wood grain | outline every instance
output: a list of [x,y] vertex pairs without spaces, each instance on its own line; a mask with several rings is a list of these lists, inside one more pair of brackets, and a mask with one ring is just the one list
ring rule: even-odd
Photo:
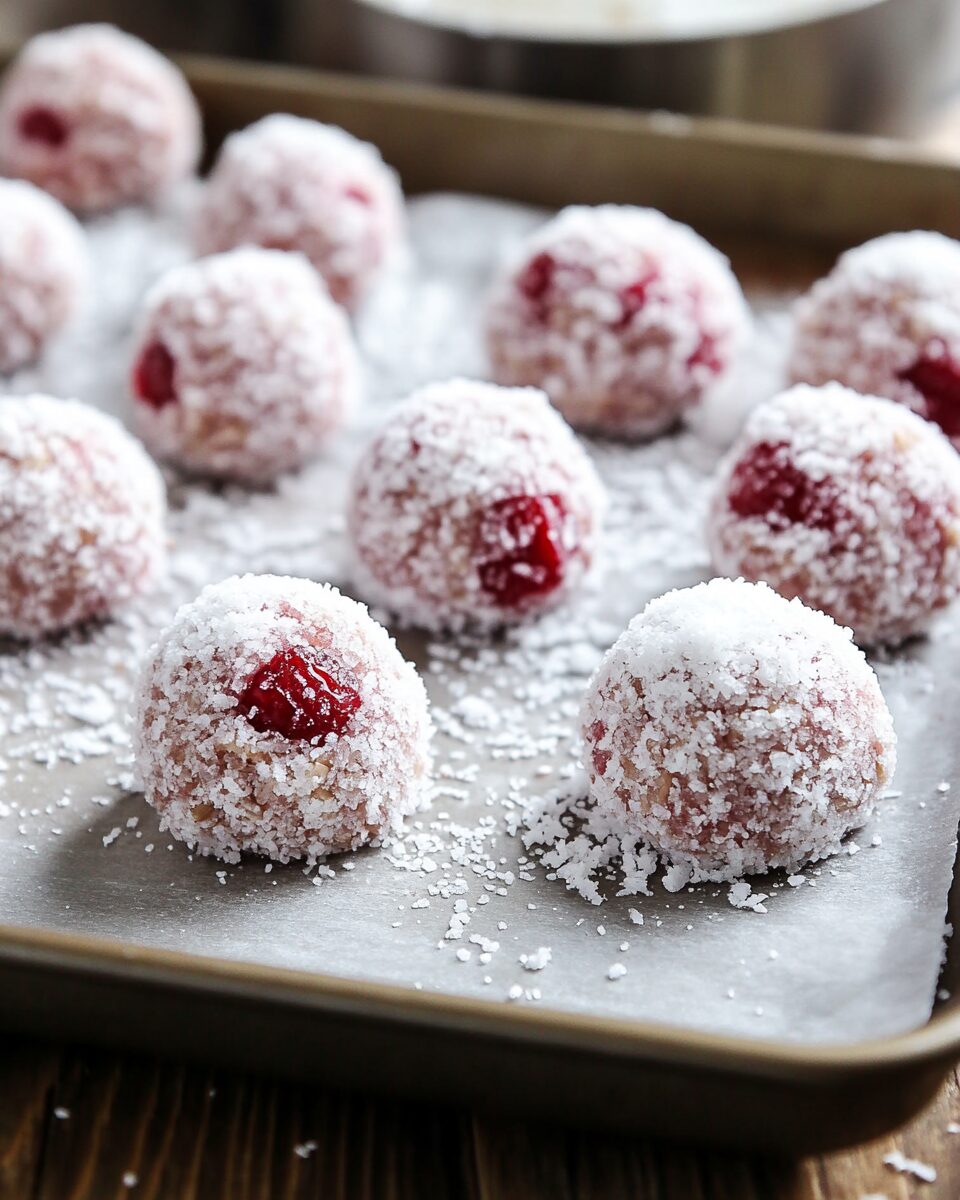
[[[947,1132],[950,1122],[960,1123],[960,1084],[955,1074],[929,1111],[897,1135],[847,1152],[795,1162],[599,1134],[586,1130],[538,1126],[441,1107],[340,1094],[322,1081],[301,1085],[89,1050],[66,1050],[0,1041],[0,1200],[316,1200],[856,1200],[874,1193],[896,1200],[955,1200],[960,1194],[960,1136]],[[936,1166],[939,1179],[929,1185],[891,1171],[882,1161],[893,1149]]]
[[34,1194],[43,1155],[45,1138],[54,1105],[51,1100],[57,1077],[59,1056],[56,1050],[29,1045],[21,1046],[14,1042],[0,1043],[0,1196],[30,1196]]

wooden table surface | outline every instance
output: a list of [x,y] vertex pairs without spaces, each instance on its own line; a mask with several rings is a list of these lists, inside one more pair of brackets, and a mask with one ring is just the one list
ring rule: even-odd
[[[0,1196],[5,1200],[108,1200],[112,1197],[165,1200],[607,1200],[876,1200],[955,1200],[960,1194],[960,1136],[948,1133],[948,1124],[960,1121],[960,1085],[954,1075],[930,1110],[896,1136],[844,1153],[792,1162],[753,1155],[713,1152],[579,1130],[535,1127],[455,1109],[337,1094],[322,1084],[294,1084],[82,1048],[54,1046],[8,1036],[0,1041]],[[882,1162],[893,1149],[937,1167],[938,1179],[931,1185],[894,1172]]]

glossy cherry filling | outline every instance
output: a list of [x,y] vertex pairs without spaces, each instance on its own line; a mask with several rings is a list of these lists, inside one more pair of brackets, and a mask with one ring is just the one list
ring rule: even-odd
[[734,469],[728,494],[728,502],[733,512],[742,517],[763,517],[772,525],[801,524],[809,528],[834,531],[840,518],[841,510],[836,484],[830,479],[814,479],[798,468],[789,457],[789,448],[783,443],[759,442],[739,461]]
[[948,437],[960,438],[960,365],[945,354],[941,356],[922,357],[900,374],[900,378],[912,384],[923,396],[925,403],[925,416],[940,426]]
[[174,359],[162,342],[154,341],[145,348],[134,366],[133,375],[133,389],[136,396],[158,410],[177,400],[174,380],[175,368]]
[[66,122],[57,112],[44,106],[37,105],[24,110],[18,117],[17,126],[20,136],[26,140],[42,144],[52,148],[58,148],[64,145],[68,138],[69,132]]
[[539,309],[543,308],[545,296],[552,283],[557,264],[554,258],[546,252],[541,252],[533,257],[525,266],[517,277],[517,286],[522,295]]
[[520,608],[529,599],[546,595],[560,586],[564,578],[567,551],[563,544],[565,505],[559,495],[525,496],[512,497],[495,502],[485,509],[481,518],[476,556],[482,590],[499,605],[506,608]]
[[274,732],[290,740],[327,739],[332,735],[341,736],[361,703],[360,695],[352,683],[352,677],[323,651],[308,646],[280,650],[249,677],[238,699],[239,710],[259,733]]

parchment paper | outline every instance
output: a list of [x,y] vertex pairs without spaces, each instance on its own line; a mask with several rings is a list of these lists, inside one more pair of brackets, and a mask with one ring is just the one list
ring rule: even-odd
[[[600,869],[576,892],[540,863],[536,836],[558,790],[573,798],[582,793],[572,732],[584,680],[630,616],[656,593],[709,575],[700,529],[709,471],[746,407],[777,389],[789,298],[765,287],[751,296],[759,319],[756,344],[732,388],[699,416],[696,429],[637,449],[598,444],[591,447],[612,496],[605,567],[575,606],[498,639],[431,643],[402,631],[398,640],[427,676],[437,721],[438,795],[397,845],[337,859],[313,872],[251,860],[236,868],[196,858],[159,831],[155,816],[132,786],[126,721],[131,675],[155,628],[207,581],[244,569],[301,574],[345,584],[340,497],[356,448],[396,398],[428,379],[484,372],[476,329],[483,290],[498,255],[544,215],[505,204],[443,195],[411,203],[412,260],[398,266],[358,323],[368,374],[366,409],[324,463],[259,494],[171,479],[174,574],[168,587],[119,621],[29,650],[10,648],[0,656],[0,921],[107,936],[169,948],[554,1008],[648,1018],[713,1030],[814,1041],[861,1038],[914,1027],[930,1014],[943,947],[946,898],[953,867],[960,786],[956,748],[958,615],[947,616],[931,638],[876,664],[901,737],[899,777],[873,823],[848,842],[847,852],[788,880],[780,876],[672,892],[651,877],[650,894],[616,895],[626,879],[618,864]],[[37,371],[21,373],[9,389],[75,395],[123,414],[131,311],[145,286],[166,266],[187,256],[180,239],[181,205],[159,215],[124,212],[91,225],[99,290],[86,318]]]

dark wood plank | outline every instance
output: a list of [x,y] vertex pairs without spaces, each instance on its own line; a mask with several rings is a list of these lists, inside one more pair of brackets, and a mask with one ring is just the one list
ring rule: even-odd
[[[960,1125],[960,1080],[955,1072],[934,1103],[919,1118],[894,1135],[849,1151],[807,1161],[803,1166],[802,1181],[794,1193],[788,1193],[789,1200],[843,1200],[880,1193],[890,1200],[955,1200],[960,1194],[960,1135],[948,1132],[950,1124]],[[898,1174],[883,1163],[884,1158],[894,1152],[931,1165],[937,1170],[937,1181],[926,1185],[911,1175]]]
[[0,1195],[7,1197],[32,1196],[35,1190],[44,1148],[44,1141],[53,1106],[51,1102],[59,1071],[60,1053],[56,1048],[39,1046],[30,1042],[22,1043],[12,1036],[0,1040]]
[[[854,1200],[877,1193],[894,1200],[955,1200],[960,1193],[960,1135],[947,1132],[951,1123],[960,1123],[960,1083],[955,1075],[929,1111],[897,1135],[848,1152],[791,1163],[748,1154],[722,1153],[582,1130],[529,1125],[512,1119],[458,1113],[455,1109],[339,1094],[321,1081],[299,1085],[87,1050],[66,1052],[9,1042],[0,1057],[0,1195],[35,1200],[423,1200]],[[893,1149],[936,1166],[939,1180],[930,1186],[892,1172],[882,1161]],[[70,1111],[66,1119],[53,1117],[55,1107]]]
[[479,1117],[474,1123],[477,1162],[482,1200],[628,1200],[776,1200],[793,1186],[798,1169],[792,1164],[744,1154],[726,1154],[635,1138],[605,1136],[589,1130],[551,1130]]
[[71,1117],[51,1123],[36,1200],[99,1200],[129,1197],[145,1200],[365,1200],[369,1198],[459,1200],[473,1197],[475,1176],[468,1123],[455,1112],[386,1101],[371,1102],[337,1095],[322,1088],[221,1074],[145,1060],[85,1051],[67,1055],[56,1095]]

